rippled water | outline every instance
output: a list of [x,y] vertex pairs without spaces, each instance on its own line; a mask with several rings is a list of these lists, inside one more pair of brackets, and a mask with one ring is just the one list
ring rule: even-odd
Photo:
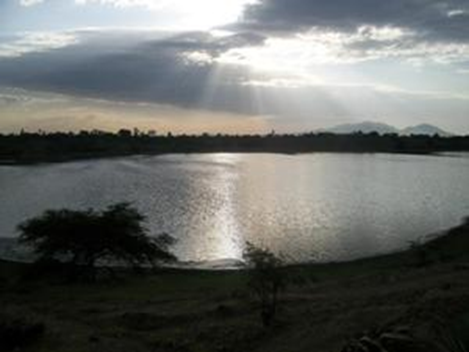
[[342,260],[391,251],[408,246],[408,241],[458,224],[463,216],[469,215],[469,159],[468,155],[432,156],[370,154],[315,154],[293,155],[258,154],[197,154],[193,155],[169,155],[153,157],[138,157],[22,167],[0,167],[0,236],[14,237],[17,223],[50,208],[75,208],[102,207],[116,202],[131,201],[148,216],[147,226],[152,234],[167,232],[179,240],[175,252],[184,261],[212,261],[240,258],[245,241],[250,241],[282,252],[294,260]]

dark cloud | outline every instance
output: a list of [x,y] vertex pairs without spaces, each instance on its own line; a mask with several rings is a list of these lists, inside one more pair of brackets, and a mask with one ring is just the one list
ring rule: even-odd
[[150,42],[145,46],[148,48],[153,48],[158,50],[163,49],[177,54],[183,52],[192,52],[197,51],[206,53],[213,57],[216,57],[230,49],[248,46],[262,45],[266,38],[259,34],[248,32],[243,32],[220,37],[215,37],[208,32],[191,32],[174,36],[160,41]]
[[[255,78],[248,68],[234,65],[222,65],[213,60],[228,49],[261,44],[264,37],[247,33],[221,37],[215,37],[207,33],[195,32],[175,35],[140,33],[140,40],[138,33],[108,33],[86,32],[77,34],[79,43],[46,52],[31,52],[19,57],[0,59],[0,81],[4,85],[31,90],[54,92],[75,96],[102,99],[119,102],[137,102],[167,104],[180,107],[239,113],[248,115],[283,116],[285,125],[295,119],[308,120],[312,114],[341,116],[347,113],[320,87],[311,87],[307,89],[294,89],[271,86],[251,86],[250,81]],[[190,58],[196,52],[195,59]]]
[[374,0],[266,0],[262,0],[258,3],[248,6],[245,11],[244,16],[238,27],[255,29],[259,31],[275,32],[280,33],[301,32],[312,28],[329,30],[348,31],[355,31],[362,25],[381,26],[395,26],[410,29],[427,40],[462,41],[469,41],[469,3],[465,0],[392,0],[388,1]]
[[[239,83],[248,78],[244,69],[240,67],[222,68],[223,74],[219,74],[220,68],[214,59],[230,48],[263,44],[264,37],[249,33],[240,33],[228,36],[216,37],[206,32],[194,32],[172,35],[165,33],[135,32],[76,32],[77,44],[45,52],[33,52],[17,57],[0,59],[0,80],[3,85],[43,91],[48,91],[109,100],[170,104],[185,107],[200,107],[215,110],[225,110],[239,112],[252,111],[249,94]],[[206,96],[207,89],[211,91],[211,97]],[[213,80],[216,73],[218,80]]]
[[[271,123],[288,126],[298,126],[298,130],[309,127],[312,121],[331,121],[340,122],[350,116],[368,120],[376,116],[391,116],[399,108],[405,115],[416,114],[425,116],[442,112],[437,108],[445,103],[446,111],[450,111],[449,103],[436,101],[433,97],[418,97],[400,94],[398,99],[393,100],[397,93],[377,91],[372,87],[303,85],[294,83],[296,77],[292,77],[292,85],[270,84],[269,75],[262,77],[248,67],[217,63],[217,58],[231,49],[241,50],[245,47],[262,46],[266,37],[249,31],[218,37],[205,32],[196,32],[173,34],[165,32],[137,31],[75,31],[66,34],[76,37],[76,41],[59,48],[55,43],[49,51],[43,45],[36,50],[34,42],[26,41],[28,48],[15,57],[0,56],[0,85],[33,90],[61,93],[73,96],[103,99],[113,102],[138,102],[164,104],[181,107],[272,117]],[[382,46],[381,50],[396,50],[391,42],[373,39],[373,33],[361,35],[368,40],[346,43],[346,49],[356,51],[356,56],[364,56],[363,52]],[[467,100],[462,100],[452,113],[467,117]],[[0,98],[0,104],[13,104],[16,93],[9,93]],[[412,42],[400,49],[406,52],[412,50]],[[44,45],[55,41],[51,38],[44,41]],[[433,103],[436,108],[429,108]]]

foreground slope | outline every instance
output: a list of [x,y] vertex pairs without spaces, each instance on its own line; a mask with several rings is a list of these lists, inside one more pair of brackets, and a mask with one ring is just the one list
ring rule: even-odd
[[422,329],[435,320],[464,331],[459,336],[469,336],[466,321],[469,316],[469,233],[467,224],[422,247],[415,247],[407,252],[348,263],[289,267],[285,270],[291,282],[288,290],[283,293],[279,318],[274,328],[266,329],[262,327],[256,306],[245,287],[246,273],[241,271],[223,272],[168,270],[139,276],[122,274],[120,280],[103,280],[95,284],[69,284],[27,278],[24,273],[28,266],[6,262],[0,262],[0,299],[1,313],[43,323],[45,327],[44,336],[25,350],[30,351],[66,352],[109,351],[279,351],[339,351],[349,338],[360,332],[396,325]]

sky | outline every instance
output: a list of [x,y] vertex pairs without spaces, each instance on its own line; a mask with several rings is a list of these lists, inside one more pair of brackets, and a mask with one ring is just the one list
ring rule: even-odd
[[371,121],[386,123],[401,128],[428,122],[456,134],[469,134],[469,0],[111,0],[0,0],[0,132],[17,132],[21,130],[76,131],[83,129],[115,130],[134,127],[165,133],[234,133],[307,132],[344,123]]

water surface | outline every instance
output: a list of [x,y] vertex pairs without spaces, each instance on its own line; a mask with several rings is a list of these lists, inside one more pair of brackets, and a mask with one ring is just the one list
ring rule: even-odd
[[47,209],[102,207],[116,202],[131,201],[148,217],[147,227],[152,234],[166,232],[177,238],[176,253],[184,261],[214,261],[240,258],[245,240],[269,247],[297,261],[316,260],[321,261],[344,260],[398,250],[408,246],[409,242],[458,224],[463,216],[469,215],[469,158],[467,154],[438,156],[371,154],[323,154],[286,155],[268,154],[207,154],[136,157],[33,166],[0,166],[0,237],[16,237],[15,228],[18,223]]

